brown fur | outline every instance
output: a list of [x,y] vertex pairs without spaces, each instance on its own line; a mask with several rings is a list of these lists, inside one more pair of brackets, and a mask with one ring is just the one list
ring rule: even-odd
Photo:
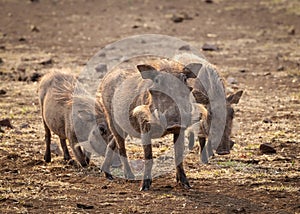
[[[51,141],[51,135],[50,130],[59,136],[64,153],[64,157],[67,161],[71,158],[66,145],[66,139],[68,139],[76,157],[82,166],[86,166],[89,161],[89,154],[86,152],[82,152],[81,147],[78,146],[78,142],[86,141],[98,126],[93,124],[106,123],[102,110],[98,102],[91,98],[79,83],[75,75],[56,72],[52,72],[43,76],[40,82],[38,91],[40,104],[42,112],[42,116],[45,129],[46,150],[45,157],[46,163],[51,161],[50,145]],[[104,145],[104,152],[110,135],[111,135],[109,130],[107,130],[106,134],[102,136],[106,142],[101,141],[101,139],[98,139],[99,143]],[[72,114],[77,115],[74,118]],[[100,136],[95,138],[102,138]]]

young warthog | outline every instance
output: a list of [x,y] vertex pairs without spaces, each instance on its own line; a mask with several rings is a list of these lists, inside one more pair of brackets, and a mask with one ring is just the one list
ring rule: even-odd
[[[201,155],[202,162],[207,163],[209,157],[213,155],[211,140],[216,136],[220,136],[220,142],[216,150],[217,154],[222,155],[229,154],[234,143],[230,138],[232,126],[232,122],[234,117],[234,110],[231,104],[238,104],[243,92],[244,91],[239,91],[230,95],[225,98],[225,88],[223,79],[220,77],[216,67],[208,62],[203,58],[189,54],[182,54],[174,57],[176,61],[178,61],[183,64],[198,63],[202,64],[201,70],[198,74],[198,78],[192,79],[189,84],[193,89],[192,91],[197,103],[203,104],[207,110],[207,114],[201,121],[196,129],[200,130],[198,136],[201,149]],[[194,144],[194,134],[191,132],[189,136],[189,147],[192,148]],[[225,122],[219,122],[218,118],[222,118],[222,114]],[[206,145],[206,138],[208,138],[208,142]],[[224,109],[222,111],[222,104]],[[212,122],[213,118],[215,122]],[[222,126],[224,127],[222,131]]]
[[41,79],[38,90],[39,94],[39,99],[45,132],[46,149],[44,158],[46,162],[51,162],[51,156],[50,146],[51,142],[51,131],[59,136],[64,155],[64,160],[70,160],[71,158],[66,143],[66,139],[68,139],[76,158],[83,167],[89,165],[90,153],[82,150],[78,143],[79,142],[88,141],[94,151],[100,155],[104,156],[106,150],[107,144],[112,138],[111,132],[109,130],[99,103],[89,96],[87,92],[82,88],[74,75],[57,72],[52,72],[47,74]]
[[[120,65],[108,73],[103,79],[100,88],[101,97],[100,98],[110,128],[115,137],[124,168],[124,174],[126,178],[135,178],[129,165],[125,148],[124,139],[129,135],[137,138],[141,138],[144,152],[145,165],[144,166],[144,174],[140,190],[149,190],[152,180],[151,173],[153,164],[151,139],[161,137],[167,134],[173,134],[174,148],[175,152],[176,178],[184,187],[189,188],[190,186],[183,169],[184,131],[191,123],[191,119],[192,105],[190,101],[190,88],[186,85],[187,79],[196,77],[201,65],[195,64],[184,66],[171,60],[154,57],[148,57],[147,60],[133,61],[132,67],[128,67]],[[103,164],[102,168],[105,172],[107,178],[112,179],[109,168],[111,155],[106,152],[106,158]],[[114,150],[115,146],[112,142],[109,146]],[[113,150],[107,150],[109,153]]]
[[[206,140],[209,136],[209,132],[211,120],[212,115],[209,102],[205,102],[207,110],[207,113],[202,116],[200,122],[196,122],[193,126],[194,126],[188,134],[189,140],[189,149],[193,149],[195,138],[194,133],[197,134],[200,146],[201,157],[202,163],[208,163],[208,158],[213,155],[213,150],[210,141],[206,142]],[[222,135],[221,142],[216,150],[217,154],[222,155],[229,154],[235,142],[230,139],[232,127],[232,122],[234,118],[234,108],[230,105],[238,103],[243,91],[239,91],[235,93],[230,95],[226,99],[226,123],[224,129],[224,131]],[[196,99],[199,103],[199,97],[195,96]],[[203,104],[203,96],[200,100]],[[198,125],[200,127],[194,127]]]

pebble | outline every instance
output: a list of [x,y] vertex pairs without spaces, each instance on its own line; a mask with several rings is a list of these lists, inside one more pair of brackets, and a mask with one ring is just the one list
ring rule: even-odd
[[295,35],[296,32],[294,26],[293,26],[289,28],[288,33],[290,35]]
[[40,78],[42,75],[40,73],[36,72],[32,73],[32,74],[30,78],[31,81],[33,82],[37,82]]
[[171,19],[174,23],[178,23],[183,22],[184,18],[181,16],[176,15],[174,14]]
[[40,62],[39,63],[39,64],[44,65],[48,65],[53,64],[53,59],[52,58],[49,58],[45,59]]
[[268,118],[266,118],[262,120],[264,121],[262,122],[267,123],[272,123],[272,120]]
[[39,32],[40,31],[38,27],[34,25],[31,25],[30,28],[32,32]]
[[260,145],[259,150],[260,150],[262,154],[272,154],[276,153],[276,151],[272,145],[265,143],[264,143]]
[[29,128],[30,128],[30,125],[28,123],[24,123],[20,125],[20,129]]
[[107,65],[105,64],[98,64],[95,68],[96,72],[103,73],[107,72]]
[[0,126],[5,126],[9,128],[13,128],[13,127],[9,119],[8,118],[0,120]]
[[27,41],[26,40],[26,38],[22,37],[21,36],[18,40],[18,41],[23,42]]
[[231,77],[228,77],[227,79],[227,83],[230,84],[238,84],[238,82],[235,78]]
[[94,206],[90,205],[88,205],[77,203],[77,208],[84,209],[94,209]]
[[205,51],[218,51],[219,49],[217,45],[205,43],[202,47],[202,50]]
[[184,45],[180,47],[179,50],[183,50],[187,51],[191,50],[190,46],[188,45]]
[[277,71],[284,71],[284,66],[280,65],[277,69]]

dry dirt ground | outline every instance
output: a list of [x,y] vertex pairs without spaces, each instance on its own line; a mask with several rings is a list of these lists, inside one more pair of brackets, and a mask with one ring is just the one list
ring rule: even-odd
[[[132,0],[121,1],[71,0],[23,0],[0,0],[0,120],[8,118],[13,127],[1,126],[0,141],[0,213],[300,213],[300,82],[300,0],[215,0],[211,3],[188,0],[184,1]],[[217,46],[219,50],[203,52],[206,57],[220,68],[222,76],[228,80],[228,91],[245,90],[240,102],[235,108],[236,114],[236,129],[232,137],[236,144],[229,156],[215,156],[206,166],[200,163],[196,148],[185,157],[185,170],[193,188],[189,191],[176,186],[175,171],[155,178],[150,191],[142,192],[138,190],[139,183],[126,181],[118,178],[111,182],[107,181],[102,173],[93,165],[85,169],[65,163],[61,155],[54,156],[52,163],[46,164],[43,160],[44,146],[44,134],[36,92],[37,86],[36,77],[52,70],[60,70],[78,73],[95,53],[107,44],[129,36],[146,33],[153,33],[169,35],[185,40],[200,50],[204,43],[209,43]],[[277,150],[276,154],[267,155],[259,153],[259,146],[263,143],[269,143]],[[180,21],[174,23],[174,16]]]

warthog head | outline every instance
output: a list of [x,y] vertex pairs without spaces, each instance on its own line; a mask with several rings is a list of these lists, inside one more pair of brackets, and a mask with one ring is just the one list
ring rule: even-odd
[[144,80],[152,80],[149,84],[147,92],[143,94],[147,100],[147,105],[138,106],[133,109],[133,115],[143,114],[147,117],[153,129],[158,126],[164,134],[177,132],[182,128],[187,128],[191,122],[192,105],[189,101],[192,88],[188,87],[187,82],[188,79],[197,77],[197,73],[201,67],[201,64],[193,64],[186,66],[170,61],[166,67],[164,60],[158,64],[141,64],[136,66]]
[[[226,111],[223,113],[226,113],[226,117],[224,130],[222,135],[220,144],[219,145],[216,150],[217,154],[222,155],[229,154],[230,152],[230,148],[232,147],[232,143],[230,139],[232,128],[233,121],[234,117],[234,110],[232,106],[232,104],[238,104],[239,101],[242,95],[243,91],[237,91],[237,92],[230,95],[226,97]],[[208,129],[208,130],[205,130],[207,136],[209,136],[209,131],[211,124],[212,117],[214,117],[214,113],[211,108],[210,100],[207,94],[204,90],[202,85],[200,86],[198,81],[198,85],[194,85],[193,92],[193,94],[197,103],[200,103],[205,105],[207,110],[206,124],[205,124]],[[208,141],[210,140],[209,138]]]

